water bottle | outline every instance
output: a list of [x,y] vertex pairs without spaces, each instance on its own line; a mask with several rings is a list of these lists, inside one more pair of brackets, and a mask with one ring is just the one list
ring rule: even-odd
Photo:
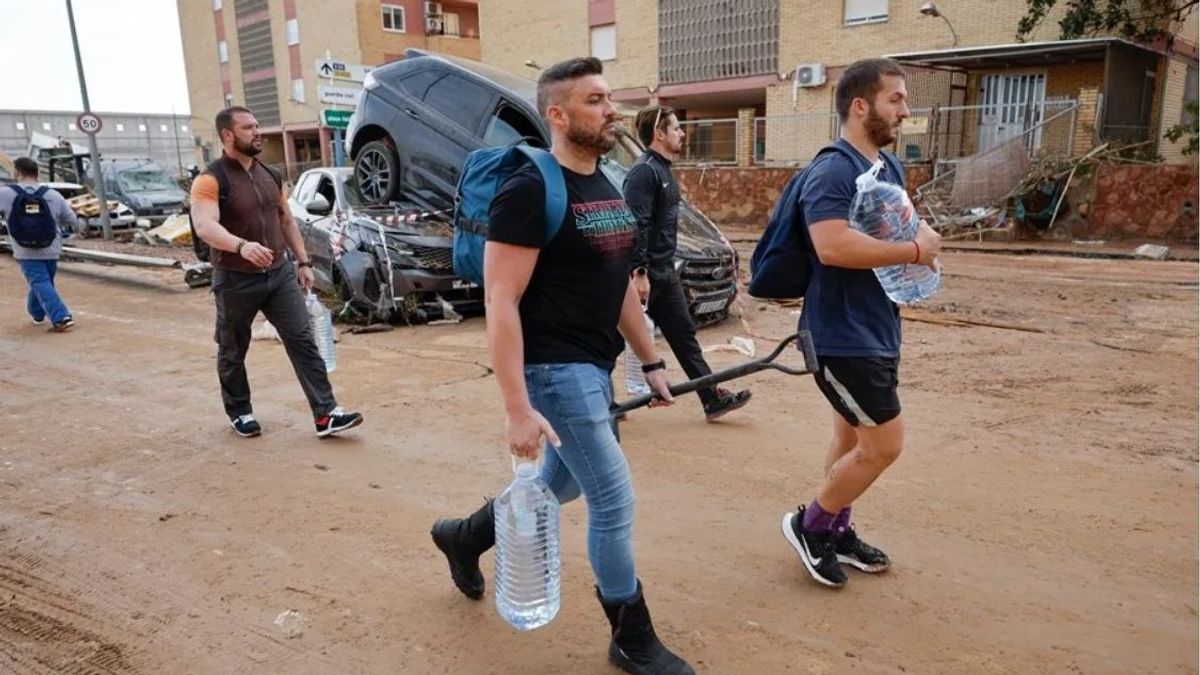
[[[625,379],[627,394],[640,396],[651,393],[650,386],[646,383],[644,374],[641,369],[642,364],[632,349],[627,345],[625,352],[625,364],[626,368]],[[643,310],[643,316],[649,333],[653,338],[655,331],[655,325],[649,316]]]
[[[911,241],[915,238],[920,222],[913,205],[904,189],[896,185],[878,180],[877,175],[884,165],[882,158],[856,179],[857,191],[851,206],[850,222],[852,227],[874,238],[887,241]],[[941,270],[932,270],[928,266],[917,264],[901,264],[876,268],[874,271],[884,291],[893,302],[900,304],[910,304],[929,298],[939,290],[941,282]]]
[[306,307],[318,351],[325,364],[327,373],[334,372],[336,365],[336,358],[331,313],[310,290],[306,298]]
[[529,631],[548,624],[558,613],[560,605],[559,503],[547,485],[541,480],[534,463],[520,463],[515,468],[516,478],[494,502],[495,532],[495,597],[498,613],[516,630]]

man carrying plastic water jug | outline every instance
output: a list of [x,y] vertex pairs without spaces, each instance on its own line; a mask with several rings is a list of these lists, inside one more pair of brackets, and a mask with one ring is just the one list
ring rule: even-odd
[[[688,303],[674,259],[677,246],[677,225],[681,196],[678,184],[671,171],[671,162],[682,153],[684,133],[672,108],[654,105],[641,109],[634,120],[638,136],[647,149],[629,171],[623,186],[624,197],[637,221],[638,236],[634,254],[633,278],[635,287],[647,305],[646,312],[659,328],[688,377],[694,379],[711,373],[696,337],[696,328],[688,310]],[[751,397],[750,389],[734,392],[718,387],[708,387],[697,392],[707,420],[713,421],[745,405]]]
[[[259,436],[263,429],[253,414],[245,363],[253,321],[260,311],[279,333],[312,412],[318,437],[325,437],[359,425],[364,420],[359,413],[343,411],[336,403],[324,362],[318,350],[300,287],[310,291],[315,280],[301,234],[289,211],[279,177],[256,159],[263,145],[258,122],[249,109],[231,106],[219,112],[214,122],[223,144],[223,155],[211,164],[193,183],[191,193],[191,216],[196,235],[210,246],[214,270],[212,285],[216,308],[217,366],[224,406],[234,432],[243,437]],[[297,261],[295,270],[283,254],[289,249]]]
[[39,166],[32,158],[20,157],[13,161],[16,184],[0,186],[0,215],[8,220],[9,238],[14,255],[28,284],[27,311],[34,325],[43,325],[49,319],[51,332],[65,332],[75,325],[73,317],[53,284],[63,244],[63,235],[60,228],[69,227],[80,233],[87,227],[86,223],[78,220],[64,198],[57,192],[39,184]]
[[[507,438],[512,454],[532,459],[544,452],[541,477],[562,504],[583,496],[588,502],[588,552],[599,600],[611,626],[610,661],[631,674],[686,675],[695,671],[658,641],[634,565],[632,535],[634,500],[630,470],[610,424],[611,372],[623,345],[618,329],[632,345],[663,405],[671,401],[663,363],[645,326],[639,299],[629,277],[637,226],[620,193],[598,168],[598,159],[616,144],[618,117],[598,58],[576,58],[551,66],[542,73],[538,83],[538,107],[552,133],[552,153],[562,167],[567,191],[567,213],[556,235],[546,242],[545,184],[533,164],[516,170],[500,188],[491,204],[484,264],[488,335],[492,361],[507,413]],[[431,529],[434,542],[447,557],[454,584],[472,599],[482,599],[485,585],[478,558],[494,545],[494,516],[491,501],[468,518],[438,520]]]
[[[781,530],[815,580],[829,587],[842,587],[848,579],[843,564],[868,573],[882,572],[891,565],[887,554],[861,540],[851,522],[851,506],[901,453],[904,427],[897,391],[901,332],[899,309],[886,295],[872,268],[908,263],[934,266],[940,249],[940,236],[922,222],[914,241],[881,241],[853,229],[848,222],[857,176],[879,159],[881,151],[895,141],[897,129],[909,113],[904,71],[893,60],[871,59],[850,64],[836,84],[835,103],[842,125],[841,144],[848,144],[850,156],[839,152],[823,153],[816,158],[800,191],[800,205],[816,254],[800,320],[800,329],[810,331],[821,368],[814,379],[833,409],[833,438],[825,459],[825,477],[813,501],[784,516]],[[904,181],[886,161],[880,179],[903,187]]]

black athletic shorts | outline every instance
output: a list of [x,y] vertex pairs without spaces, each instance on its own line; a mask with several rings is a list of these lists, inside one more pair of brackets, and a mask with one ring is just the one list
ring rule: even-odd
[[851,426],[864,426],[871,427],[883,424],[897,417],[902,412],[897,393],[899,357],[850,357],[822,356],[818,358],[820,369],[813,375],[817,385],[838,414],[842,416]]

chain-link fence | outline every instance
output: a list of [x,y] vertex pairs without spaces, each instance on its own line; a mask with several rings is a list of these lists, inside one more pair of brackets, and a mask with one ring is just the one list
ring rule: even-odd
[[[1032,104],[977,106],[939,106],[911,109],[909,117],[902,126],[891,149],[904,161],[928,161],[932,159],[950,163],[989,150],[1017,137],[1022,137],[1030,156],[1040,152],[1067,157],[1074,152],[1077,137],[1080,133],[1091,134],[1092,130],[1078,128],[1078,102],[1073,100],[1049,100]],[[835,113],[814,112],[755,118],[753,129],[753,162],[759,165],[784,164],[805,164],[823,147],[837,138],[840,132],[840,123]]]

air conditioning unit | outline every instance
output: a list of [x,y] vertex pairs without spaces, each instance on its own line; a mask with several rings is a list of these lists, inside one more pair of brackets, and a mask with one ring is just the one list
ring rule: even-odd
[[795,72],[794,81],[795,86],[803,88],[822,86],[826,81],[826,73],[824,65],[816,62],[812,64],[802,64],[798,65]]
[[440,2],[432,2],[428,1],[424,3],[425,15],[428,17],[440,16],[442,13],[442,6]]
[[426,35],[439,35],[443,33],[444,24],[443,23],[443,18],[427,17],[425,21],[426,25]]

